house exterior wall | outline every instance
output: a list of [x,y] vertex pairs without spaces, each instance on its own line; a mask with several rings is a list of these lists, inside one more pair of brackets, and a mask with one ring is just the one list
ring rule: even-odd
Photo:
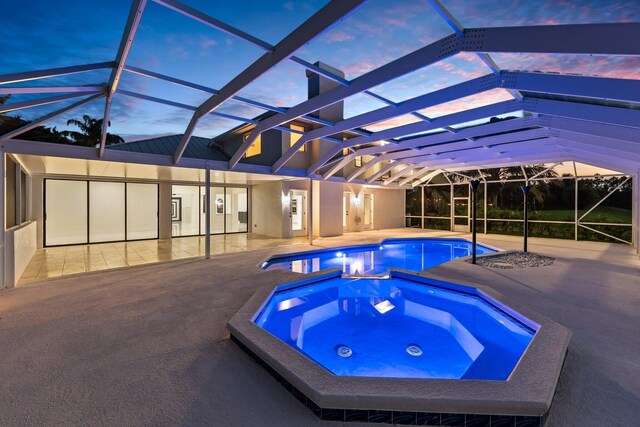
[[253,211],[250,232],[263,235],[279,238],[283,237],[283,214],[282,191],[282,181],[276,181],[274,182],[252,186],[251,195]]
[[342,210],[343,184],[339,183],[324,181],[314,181],[313,196],[314,237],[325,237],[343,235],[342,218]]

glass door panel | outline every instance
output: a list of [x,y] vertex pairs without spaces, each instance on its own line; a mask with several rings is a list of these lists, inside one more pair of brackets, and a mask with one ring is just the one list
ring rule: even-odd
[[125,240],[125,184],[114,182],[96,182],[92,181],[89,185],[89,243],[119,241]]
[[173,185],[172,190],[171,210],[172,216],[172,235],[173,237],[198,235],[200,230],[200,191],[199,186],[187,186]]
[[364,207],[363,205],[364,213],[364,229],[371,229],[373,226],[373,194],[364,194]]
[[45,184],[45,245],[50,246],[88,243],[87,227],[88,215],[88,202],[87,181],[58,180],[46,179]]
[[248,228],[248,188],[236,188],[226,187],[224,214],[225,220],[226,233],[247,232]]
[[154,239],[158,238],[158,184],[126,183],[127,195],[126,199],[127,209],[127,240],[150,239]]
[[225,187],[211,187],[211,195],[212,199],[210,204],[211,222],[211,234],[221,234],[225,233],[225,218],[224,214],[225,208]]

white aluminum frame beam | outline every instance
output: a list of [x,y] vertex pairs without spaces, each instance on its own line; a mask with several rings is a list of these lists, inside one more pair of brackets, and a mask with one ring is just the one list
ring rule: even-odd
[[399,171],[392,175],[383,182],[383,185],[388,185],[392,183],[402,177],[411,172],[419,166],[418,164],[414,164],[412,163],[407,166],[403,168]]
[[0,106],[0,113],[4,113],[44,105],[68,100],[86,96],[90,94],[100,93],[104,93],[104,89],[91,91],[72,93],[34,99],[26,101],[5,104]]
[[[503,71],[494,76],[490,74],[401,102],[394,107],[385,107],[353,117],[336,123],[330,128],[320,128],[312,131],[287,150],[279,160],[273,166],[274,173],[296,154],[304,144],[311,140],[322,138],[339,132],[364,126],[384,120],[400,116],[418,110],[498,88],[527,90],[533,92],[546,93],[604,99],[613,99],[631,102],[640,102],[640,81],[623,79],[600,78],[581,76],[562,76],[554,74],[536,73],[513,71]],[[554,78],[562,77],[559,81]]]
[[[292,120],[300,116],[333,104],[349,96],[433,63],[462,51],[475,52],[525,52],[591,54],[640,55],[640,47],[630,44],[622,45],[619,40],[640,38],[640,24],[631,23],[627,24],[599,24],[536,26],[493,28],[466,29],[461,37],[455,35],[447,37],[380,67],[353,80],[349,86],[335,88],[291,108],[284,114],[279,114],[266,119],[255,129],[247,142],[253,142],[259,133]],[[229,162],[232,168],[236,165],[249,147],[251,143],[244,143]],[[508,41],[500,40],[503,36],[510,37]]]
[[[424,136],[406,141],[414,143],[416,147],[427,147],[431,145],[443,144],[448,142],[459,141],[463,138],[476,138],[495,133],[514,131],[530,127],[534,127],[538,125],[538,118],[531,116],[493,123],[489,123],[459,130],[458,134],[454,135],[443,133]],[[391,151],[389,146],[383,147],[371,147],[355,151],[361,155],[370,155],[381,154],[376,158],[379,160],[388,160],[406,158],[419,155],[425,152],[423,148],[413,151],[411,151],[406,148],[402,147],[402,151]],[[365,170],[371,166],[371,161],[362,166]],[[350,157],[355,156],[355,154],[350,154],[344,157]],[[399,143],[395,148],[406,143]]]
[[402,186],[413,180],[415,180],[419,177],[420,177],[429,172],[429,171],[433,169],[430,167],[426,167],[421,169],[407,177],[403,179],[398,182],[398,185]]
[[131,48],[145,8],[148,0],[133,0],[128,18],[116,57],[114,70],[113,68],[108,84],[108,88],[103,118],[102,129],[99,147],[99,157],[103,159],[110,118],[110,113],[113,96],[117,90],[125,64]]
[[[373,182],[377,179],[393,169],[402,165],[407,164],[406,162],[398,161],[394,160],[386,166],[382,168],[377,172],[375,173],[370,177],[366,179],[366,183],[369,184]],[[362,170],[364,168],[364,164],[363,166]],[[350,183],[349,179],[348,180]]]
[[[101,98],[105,96],[103,93],[99,93],[71,105],[55,111],[49,114],[32,121],[21,127],[13,131],[7,133],[0,136],[0,142],[6,141],[13,138],[46,122],[67,112]],[[58,146],[58,144],[49,144],[53,146]]]
[[48,78],[65,75],[73,74],[100,69],[113,68],[116,62],[110,61],[104,62],[75,66],[61,67],[49,69],[15,73],[0,75],[0,84],[4,84],[15,83]]
[[94,93],[102,91],[106,91],[106,86],[101,86],[40,86],[22,87],[0,86],[0,95],[11,94],[33,94],[56,93]]
[[[365,4],[367,0],[333,0],[317,12],[303,24],[290,33],[274,47],[273,51],[266,53],[248,67],[220,89],[219,93],[212,96],[198,107],[186,129],[174,156],[174,162],[178,163],[200,118],[204,115],[214,110],[249,84],[281,62],[287,59],[297,50],[346,17]],[[254,132],[259,126],[250,133],[248,140],[243,145],[247,144],[247,150],[260,133]]]

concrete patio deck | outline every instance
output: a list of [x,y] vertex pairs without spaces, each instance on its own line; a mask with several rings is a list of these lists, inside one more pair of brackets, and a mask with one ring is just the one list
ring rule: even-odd
[[[300,277],[292,272],[258,270],[256,264],[271,254],[309,249],[306,244],[215,256],[208,260],[196,259],[55,278],[0,292],[0,425],[158,425],[279,426],[343,425],[320,421],[282,387],[272,377],[229,340],[225,324],[259,287],[271,286]],[[571,426],[636,425],[640,417],[640,334],[640,264],[633,248],[622,245],[531,238],[530,251],[559,257],[553,266],[513,270],[493,270],[457,261],[432,269],[428,274],[441,279],[489,285],[508,298],[524,302],[533,310],[573,330],[573,336],[550,416],[548,426]],[[401,229],[348,234],[342,237],[317,239],[317,246],[331,246],[376,241],[389,236],[452,236],[461,234]],[[479,235],[479,241],[505,249],[520,249],[521,239],[508,236]]]

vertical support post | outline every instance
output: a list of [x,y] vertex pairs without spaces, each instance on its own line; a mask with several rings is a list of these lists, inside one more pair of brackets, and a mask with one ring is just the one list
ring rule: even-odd
[[308,195],[309,199],[308,206],[308,231],[309,245],[313,245],[313,180],[309,177],[309,191]]
[[520,186],[523,192],[524,212],[524,231],[523,236],[524,240],[523,245],[523,250],[526,254],[528,251],[528,210],[527,201],[528,189],[528,185],[525,184],[524,186]]
[[577,175],[574,180],[575,181],[575,185],[574,206],[575,215],[574,220],[575,221],[574,226],[574,240],[577,241],[578,239],[579,218],[578,201],[578,187],[579,181]]
[[424,229],[425,227],[424,208],[425,197],[425,193],[424,186],[422,186],[421,189],[421,229]]
[[205,259],[210,259],[211,251],[211,215],[210,211],[211,201],[211,180],[210,167],[208,162],[206,162],[205,171],[205,195],[206,203],[204,211],[205,213]]
[[471,180],[470,185],[472,193],[472,264],[476,264],[477,246],[476,248],[477,236],[477,208],[476,197],[477,189],[479,182],[478,180]]
[[0,176],[1,180],[0,185],[0,254],[0,289],[5,289],[5,269],[6,255],[5,257],[6,248],[5,244],[6,226],[5,187],[6,189],[5,168],[5,156],[4,149],[0,148]]
[[484,179],[484,195],[483,199],[484,209],[484,234],[487,234],[488,232],[487,209],[488,188],[488,185],[486,179]]
[[450,231],[454,231],[455,229],[454,206],[454,186],[452,182],[450,185]]

